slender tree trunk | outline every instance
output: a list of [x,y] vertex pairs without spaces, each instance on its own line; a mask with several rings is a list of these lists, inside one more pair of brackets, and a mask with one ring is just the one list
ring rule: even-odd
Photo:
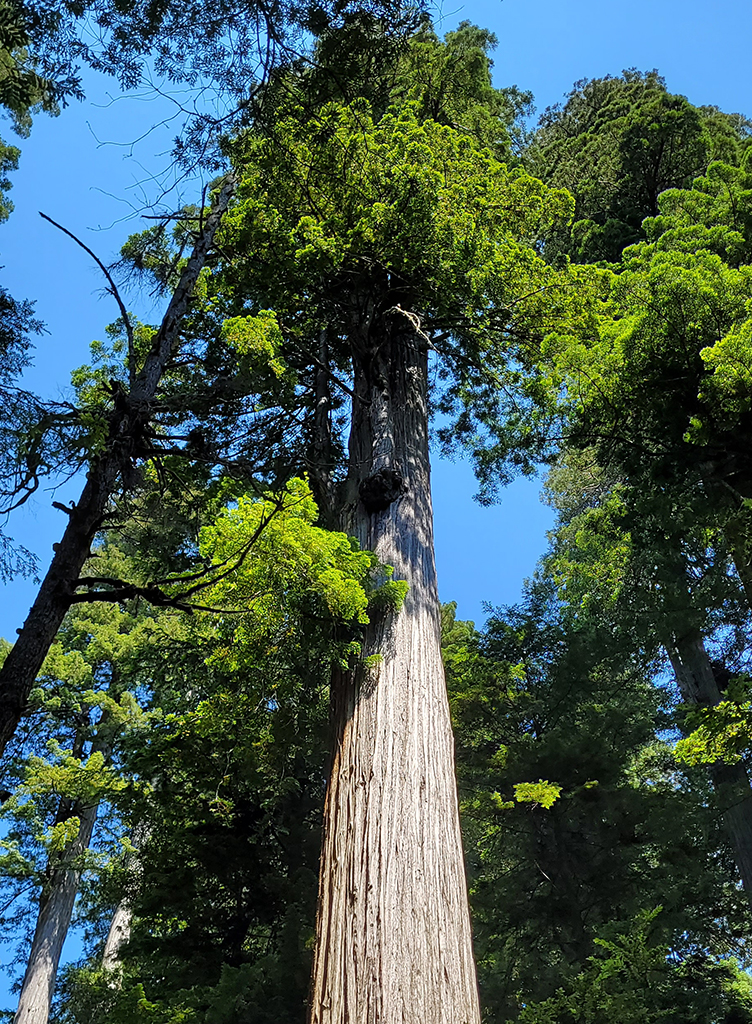
[[[454,768],[454,749],[440,648],[440,616],[434,558],[427,427],[427,350],[404,314],[391,313],[376,346],[358,345],[354,357],[354,398],[345,522],[363,547],[375,551],[381,562],[394,567],[394,580],[406,580],[410,587],[401,611],[374,614],[364,636],[362,657],[351,671],[337,673],[333,681],[333,716],[336,728],[335,751],[326,799],[315,956],[310,1011],[310,1024],[477,1024],[480,1018]],[[364,659],[375,655],[381,660],[368,666]]]
[[336,513],[333,507],[332,480],[332,468],[333,464],[331,418],[331,388],[329,374],[329,350],[326,330],[322,330],[319,340],[318,362],[314,371],[314,396],[315,402],[310,450],[310,476],[311,488],[319,510],[319,521],[329,528],[333,528]]
[[[130,940],[133,916],[129,899],[127,893],[120,901],[113,914],[102,954],[102,967],[113,975],[113,987],[120,987],[121,977],[121,953],[123,946]],[[130,889],[134,877],[141,873],[138,857],[138,849],[128,851],[125,856],[124,869],[131,877],[131,881],[126,888]],[[130,841],[139,848],[147,834],[146,828],[142,825],[133,830]]]
[[15,1018],[13,1024],[47,1024],[54,992],[60,957],[69,928],[81,874],[81,858],[89,846],[98,810],[98,803],[85,806],[76,803],[68,816],[79,816],[80,825],[77,837],[65,850],[60,859],[51,868],[49,880],[41,895],[35,932]]
[[[748,897],[752,903],[752,792],[746,770],[741,763],[733,764],[718,761],[710,766],[710,773],[717,801],[721,811],[724,828],[732,848],[741,880]],[[677,683],[686,704],[712,706],[718,704],[722,697],[700,632],[694,631],[684,636],[675,638],[669,650],[669,655]]]
[[115,909],[110,925],[102,956],[102,965],[105,970],[115,975],[119,971],[121,963],[120,953],[123,946],[130,939],[132,920],[132,913],[127,902],[123,899]]
[[0,755],[16,729],[39,671],[72,600],[76,585],[96,534],[101,527],[119,477],[124,476],[123,487],[128,489],[127,469],[132,466],[152,414],[152,404],[160,381],[179,339],[179,329],[188,307],[199,274],[205,265],[214,237],[234,191],[235,178],[228,177],[197,241],[140,372],[134,375],[129,393],[117,393],[108,427],[108,438],[104,453],[93,461],[80,499],[69,511],[68,525],[59,544],[54,545],[55,554],[18,638],[0,670]]
[[[79,817],[79,829],[76,837],[59,856],[50,858],[47,869],[48,879],[41,892],[36,926],[20,996],[14,1024],[47,1024],[55,987],[60,957],[69,929],[80,880],[82,858],[89,847],[99,808],[99,800],[89,803],[62,799],[55,823]],[[110,732],[108,716],[104,714],[98,726],[99,734],[92,745],[90,753],[99,752],[108,763],[112,752],[111,737],[103,738]],[[79,728],[73,746],[73,755],[80,759],[84,753],[84,730]]]
[[748,607],[752,610],[752,546],[748,535],[752,525],[749,521],[749,517],[741,516],[728,520],[723,531],[726,539],[730,546],[735,567],[744,591]]

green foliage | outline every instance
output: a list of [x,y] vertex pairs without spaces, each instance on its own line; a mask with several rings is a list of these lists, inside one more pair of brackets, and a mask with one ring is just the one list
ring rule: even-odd
[[752,224],[752,205],[750,165],[752,158],[752,147],[747,147],[738,165],[719,161],[711,162],[705,174],[695,178],[690,187],[668,189],[660,197],[658,215],[645,221],[644,226],[648,240],[658,243],[662,249],[689,252],[705,250],[718,254],[732,267],[749,261]]
[[626,927],[614,924],[595,940],[597,949],[584,970],[554,996],[541,1002],[526,1005],[518,1019],[525,1024],[598,1024],[605,1020],[617,1020],[626,1024],[658,1024],[703,1024],[707,1022],[746,1021],[752,1019],[752,1000],[748,985],[736,987],[743,976],[734,962],[719,958],[705,963],[699,958],[676,967],[671,961],[671,950],[655,940],[653,924],[661,908],[639,913]]
[[223,334],[227,343],[248,361],[250,372],[268,367],[279,378],[285,371],[284,363],[278,358],[282,340],[282,335],[274,311],[262,310],[256,317],[236,317],[225,321],[223,325]]
[[[664,993],[681,993],[689,969],[715,979],[676,1005],[686,1008],[687,1020],[707,1020],[704,998],[725,1006],[721,993],[725,968],[714,975],[714,964],[729,953],[729,935],[714,917],[723,904],[739,936],[745,931],[745,904],[718,860],[722,840],[706,813],[708,793],[700,778],[678,777],[671,747],[654,737],[672,723],[664,696],[651,685],[650,652],[642,653],[626,592],[610,600],[608,575],[598,585],[582,580],[557,593],[550,578],[555,571],[564,585],[563,555],[582,530],[573,518],[568,539],[557,544],[528,588],[524,606],[495,613],[485,634],[476,634],[471,624],[456,622],[450,608],[444,611],[444,657],[455,728],[464,835],[468,853],[475,942],[483,1003],[489,1020],[600,1021],[598,1007],[633,1013],[667,1007],[672,995],[656,1003],[640,967],[657,961],[665,975]],[[642,950],[641,908],[660,899],[664,908]],[[589,559],[610,561],[607,544],[582,556],[582,573]],[[579,603],[583,584],[591,595],[584,610]],[[592,1016],[568,1017],[571,1007]],[[554,778],[557,784],[519,780]]]
[[749,698],[749,683],[738,679],[729,684],[723,699],[716,706],[690,709],[686,717],[686,729],[690,733],[678,742],[675,749],[677,759],[684,764],[693,765],[713,763],[720,759],[730,763],[738,762],[747,754],[752,744],[752,702]]
[[302,480],[292,480],[280,496],[265,501],[240,497],[236,507],[227,509],[212,525],[203,528],[200,541],[202,554],[219,570],[219,580],[204,595],[216,608],[237,610],[237,617],[227,620],[230,630],[223,645],[212,654],[212,662],[237,667],[240,652],[252,647],[269,650],[283,644],[295,609],[312,614],[325,614],[343,623],[367,623],[370,581],[377,567],[373,554],[358,550],[347,536],[314,527],[318,512],[309,488]]
[[514,799],[519,803],[527,802],[539,805],[546,809],[551,808],[561,794],[562,790],[561,786],[540,779],[537,783],[527,782],[514,784]]
[[409,584],[405,581],[395,581],[387,578],[377,586],[370,594],[368,608],[376,614],[386,612],[397,614],[403,605],[409,589]]
[[[375,121],[365,100],[352,105],[328,104],[313,121],[305,119],[297,108],[286,114],[278,129],[295,155],[294,166],[307,169],[304,195],[301,177],[289,174],[289,161],[282,165],[272,142],[255,142],[248,155],[253,159],[241,192],[241,202],[227,222],[241,266],[249,274],[272,271],[265,263],[274,254],[275,281],[300,290],[303,281],[323,280],[319,301],[323,303],[334,276],[362,275],[372,268],[398,275],[411,286],[414,304],[435,316],[453,302],[462,309],[482,307],[486,291],[513,286],[502,277],[507,272],[519,281],[536,262],[533,253],[513,241],[512,233],[533,238],[542,226],[569,215],[569,199],[563,192],[550,192],[522,172],[510,172],[464,133],[421,117],[416,101],[406,103]],[[278,289],[274,306],[279,316],[286,315],[301,294]],[[257,256],[253,261],[241,255],[253,243]]]
[[750,123],[737,115],[726,115],[714,108],[695,108],[684,97],[668,93],[664,79],[655,71],[642,73],[630,68],[620,76],[576,82],[565,103],[546,109],[525,158],[527,166],[546,183],[571,190],[577,205],[571,230],[551,235],[547,249],[551,259],[567,255],[579,262],[616,261],[625,247],[643,238],[642,221],[658,214],[659,196],[668,189],[687,189],[714,159],[736,164],[742,158],[750,132]]

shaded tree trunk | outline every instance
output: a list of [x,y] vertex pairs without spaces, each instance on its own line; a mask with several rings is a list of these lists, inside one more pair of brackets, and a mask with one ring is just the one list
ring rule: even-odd
[[[740,763],[732,764],[718,761],[710,766],[711,779],[722,816],[724,829],[732,848],[741,880],[748,898],[752,904],[752,791],[745,767]],[[681,637],[676,637],[668,651],[677,683],[685,703],[692,705],[714,706],[723,698],[701,635],[697,630]]]
[[[48,878],[40,894],[37,922],[15,1017],[14,1024],[47,1024],[54,993],[60,957],[69,929],[80,880],[82,859],[89,847],[99,808],[99,800],[89,803],[63,799],[57,815],[57,822],[67,821],[74,817],[80,819],[77,837],[56,858],[51,858],[47,868]],[[111,742],[99,739],[92,747],[92,752],[99,751],[107,761],[111,754]],[[73,750],[74,756],[81,758],[83,752],[82,733],[78,733]]]
[[108,427],[105,451],[93,461],[87,476],[87,482],[77,503],[68,511],[69,521],[60,543],[54,546],[55,554],[16,642],[0,670],[0,755],[13,734],[23,714],[31,690],[65,614],[72,602],[76,585],[96,534],[101,527],[119,478],[123,477],[123,489],[133,485],[128,478],[152,415],[152,405],[160,381],[178,343],[180,326],[187,311],[199,274],[205,265],[217,230],[234,192],[235,178],[228,177],[196,243],[140,372],[133,372],[129,392],[116,393]]
[[316,944],[309,1021],[315,1024],[476,1024],[480,1020],[454,767],[454,748],[440,647],[440,615],[434,557],[427,421],[427,349],[406,315],[394,310],[382,321],[376,345],[359,336],[354,345],[354,398],[343,526],[410,585],[402,610],[375,612],[363,638],[362,656],[350,671],[335,673],[332,695],[336,740],[325,808]]

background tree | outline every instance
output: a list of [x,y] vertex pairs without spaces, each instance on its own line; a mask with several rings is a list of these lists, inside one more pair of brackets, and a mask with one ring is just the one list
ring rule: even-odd
[[618,260],[623,248],[643,238],[642,220],[658,215],[658,196],[667,189],[688,188],[713,160],[738,163],[748,143],[750,124],[742,115],[725,114],[712,107],[695,108],[685,97],[669,93],[664,79],[655,70],[643,73],[631,68],[619,76],[577,82],[563,104],[548,108],[542,115],[533,140],[525,152],[525,162],[531,172],[552,186],[569,188],[575,199],[574,221],[567,230],[548,240],[549,256],[567,255],[576,261]]
[[[649,938],[648,948],[670,946],[672,973],[660,998],[631,966],[621,977],[637,1006],[671,1007],[680,1019],[711,1020],[711,1004],[724,1005],[725,959],[731,951],[742,955],[748,910],[735,884],[733,865],[718,818],[708,813],[708,785],[701,774],[678,776],[670,746],[664,738],[676,722],[676,698],[668,687],[654,684],[657,666],[638,637],[628,611],[605,600],[583,604],[574,580],[560,593],[551,579],[561,572],[562,547],[545,558],[520,607],[497,612],[481,635],[448,617],[445,621],[445,655],[458,740],[458,767],[471,874],[471,891],[482,995],[489,1019],[516,1020],[522,1009],[554,998],[558,989],[566,990],[582,972],[595,971],[606,942],[621,942],[617,935]],[[637,922],[656,907],[662,908],[645,932]],[[594,1006],[608,1006],[607,985],[594,1000]]]

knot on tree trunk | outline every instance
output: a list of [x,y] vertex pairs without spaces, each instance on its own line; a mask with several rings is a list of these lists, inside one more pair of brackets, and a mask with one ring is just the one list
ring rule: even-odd
[[360,499],[367,511],[371,514],[386,510],[390,505],[407,491],[407,484],[398,470],[383,468],[365,478],[359,485],[359,493]]

